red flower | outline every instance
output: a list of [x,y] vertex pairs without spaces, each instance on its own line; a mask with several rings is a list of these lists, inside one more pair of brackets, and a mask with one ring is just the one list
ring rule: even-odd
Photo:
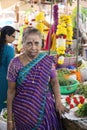
[[75,96],[73,99],[75,104],[78,105],[79,103],[79,102]]
[[77,99],[74,95],[73,99]]
[[85,99],[83,96],[79,96],[80,102],[82,105],[84,103]]
[[70,109],[74,108],[74,105],[72,104],[70,104]]
[[71,103],[71,99],[68,95],[68,97],[66,97],[66,101],[68,105],[69,104]]

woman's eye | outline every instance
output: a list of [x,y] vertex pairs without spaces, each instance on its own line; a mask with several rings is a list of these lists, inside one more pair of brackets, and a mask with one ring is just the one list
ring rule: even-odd
[[32,42],[27,42],[27,45],[32,45]]
[[39,44],[39,42],[37,40],[36,42],[32,43],[34,42],[27,42],[26,45],[30,46],[34,45],[38,46]]
[[35,42],[35,45],[38,45],[39,43],[40,42]]

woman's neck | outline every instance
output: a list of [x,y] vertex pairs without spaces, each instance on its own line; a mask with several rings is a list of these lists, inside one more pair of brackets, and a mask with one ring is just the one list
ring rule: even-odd
[[25,53],[24,54],[25,58],[29,61],[31,61],[37,57],[36,55],[34,56],[29,55]]

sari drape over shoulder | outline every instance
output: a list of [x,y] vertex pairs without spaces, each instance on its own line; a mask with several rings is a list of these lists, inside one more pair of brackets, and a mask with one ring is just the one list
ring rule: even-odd
[[52,93],[50,91],[49,86],[48,88],[50,77],[53,60],[53,57],[43,53],[40,53],[38,57],[22,68],[20,70],[18,74],[17,81],[16,91],[16,95],[13,102],[13,108],[14,118],[16,125],[16,129],[19,130],[60,130],[58,120],[55,109]]

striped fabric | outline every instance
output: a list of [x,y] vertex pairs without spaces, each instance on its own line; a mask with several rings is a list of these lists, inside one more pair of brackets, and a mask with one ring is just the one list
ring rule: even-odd
[[37,58],[27,65],[21,69],[18,76],[17,85],[17,91],[13,104],[13,109],[16,126],[16,130],[60,130],[57,115],[55,109],[55,108],[52,95],[48,87],[49,80],[51,71],[53,58],[52,57],[47,55],[46,56],[42,56],[44,55],[42,54],[37,57]]

